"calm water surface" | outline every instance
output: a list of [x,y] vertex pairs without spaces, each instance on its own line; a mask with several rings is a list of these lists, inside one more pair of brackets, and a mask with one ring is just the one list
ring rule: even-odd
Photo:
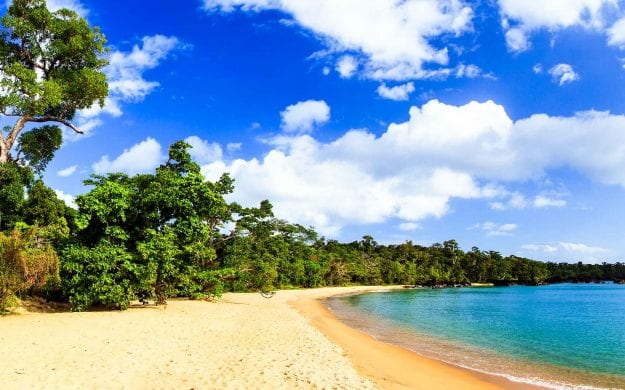
[[382,293],[372,293],[331,299],[327,303],[340,319],[383,340],[403,345],[419,353],[455,364],[508,377],[514,380],[559,387],[571,385],[625,389],[625,286],[610,284],[561,284],[539,287],[501,287],[442,289],[411,289]]

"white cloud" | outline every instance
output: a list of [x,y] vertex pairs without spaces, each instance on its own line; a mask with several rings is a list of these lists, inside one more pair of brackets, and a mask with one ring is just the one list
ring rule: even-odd
[[409,231],[414,231],[422,228],[421,227],[419,224],[412,222],[405,222],[407,223],[402,223],[398,225],[399,230],[408,232]]
[[533,66],[533,70],[535,74],[542,74],[543,70],[543,68],[542,64],[538,63]]
[[579,75],[573,70],[572,66],[568,64],[561,63],[556,65],[549,69],[549,73],[552,77],[553,81],[557,83],[561,86],[565,84],[573,82],[579,80]]
[[193,147],[189,151],[190,154],[195,160],[198,164],[205,164],[221,159],[223,155],[223,151],[220,145],[216,143],[210,143],[201,139],[197,136],[190,136],[184,140]]
[[380,96],[390,100],[403,101],[408,100],[410,94],[415,91],[414,82],[407,82],[409,83],[399,85],[392,87],[388,87],[383,83],[378,87],[377,91]]
[[552,196],[545,194],[536,195],[532,200],[528,200],[526,196],[516,191],[512,192],[506,190],[502,188],[498,188],[492,197],[498,199],[490,203],[490,207],[494,210],[503,211],[501,210],[520,209],[524,209],[528,207],[540,208],[563,207],[567,205],[566,201],[557,197],[561,195]]
[[[482,70],[478,66],[471,64],[467,65],[461,64],[456,67],[455,72],[455,77],[460,78],[465,77],[473,79],[482,75]],[[492,77],[492,75],[486,75],[486,77]]]
[[514,52],[520,52],[525,51],[529,49],[531,45],[527,37],[527,33],[522,30],[518,28],[514,28],[509,30],[505,34],[506,42],[509,49]]
[[[398,81],[417,78],[439,77],[445,74],[439,71],[448,65],[449,59],[447,47],[437,46],[430,42],[444,36],[448,38],[456,37],[472,29],[473,10],[461,0],[409,0],[405,1],[385,0],[371,1],[347,0],[204,0],[204,6],[207,12],[223,11],[231,12],[237,9],[248,11],[278,10],[292,17],[293,23],[311,31],[326,44],[327,52],[340,54],[357,52],[362,55],[364,75],[369,78]],[[424,69],[424,65],[428,65],[428,70]]]
[[123,172],[129,174],[146,173],[157,167],[163,161],[163,155],[161,150],[161,146],[155,139],[148,137],[146,140],[134,145],[130,148],[123,151],[119,156],[112,160],[107,155],[102,156],[100,160],[92,165],[93,171],[99,174],[118,172]]
[[60,190],[56,189],[54,189],[54,191],[58,199],[62,200],[67,206],[72,208],[74,209],[78,209],[78,207],[76,203],[75,202],[75,197]]
[[323,125],[325,123],[330,119],[330,108],[324,100],[308,100],[291,105],[287,107],[281,113],[282,122],[281,127],[285,132],[300,133],[307,133],[312,131],[315,126]]
[[616,0],[583,0],[549,1],[541,2],[522,0],[498,0],[503,27],[506,32],[506,41],[510,50],[516,52],[526,51],[531,46],[528,36],[535,31],[542,29],[546,29],[553,32],[570,27],[578,26],[584,28],[602,31],[605,27],[604,12],[608,9],[618,9],[618,4]]
[[536,244],[525,244],[521,248],[531,252],[533,256],[542,256],[544,259],[552,261],[560,261],[564,259],[568,259],[574,262],[579,261],[583,261],[589,263],[599,263],[602,261],[600,257],[610,255],[612,252],[608,249],[601,247],[588,245],[583,243],[579,243],[559,241],[555,242]]
[[242,143],[228,143],[226,146],[226,150],[230,153],[241,150],[242,148]]
[[534,207],[538,208],[559,207],[563,207],[567,205],[567,203],[565,200],[552,198],[548,197],[544,195],[539,195],[534,198],[534,199],[533,203]]
[[536,179],[546,176],[551,169],[569,168],[597,182],[625,186],[625,116],[593,111],[580,113],[570,117],[552,117],[541,114],[513,122],[502,107],[491,101],[455,106],[433,100],[420,107],[411,107],[408,121],[389,125],[387,131],[378,136],[362,129],[351,130],[334,141],[321,142],[308,135],[282,135],[269,140],[271,150],[261,158],[218,161],[203,166],[203,173],[216,180],[223,171],[229,171],[237,181],[236,200],[245,205],[253,205],[268,197],[275,206],[276,215],[301,224],[317,226],[326,235],[337,234],[345,225],[379,223],[395,218],[402,223],[417,223],[425,218],[440,217],[448,213],[452,199],[485,199],[496,209],[539,207],[563,207],[565,203],[558,194],[543,193],[530,197],[504,188],[505,183]]
[[623,47],[625,44],[625,16],[615,22],[607,31],[608,37],[608,44],[614,46]]
[[349,78],[354,75],[358,67],[358,63],[354,57],[349,55],[345,55],[337,62],[336,69],[342,78]]
[[329,67],[325,66],[326,67],[323,67],[322,71],[323,75],[328,76],[330,73],[331,72]]
[[490,205],[492,209],[500,211],[512,209],[523,209],[527,207],[528,203],[526,197],[522,194],[518,192],[511,192],[501,189],[496,195],[497,201],[491,202]]
[[109,95],[105,100],[104,108],[96,104],[89,108],[79,111],[77,117],[77,123],[81,130],[88,132],[102,123],[100,116],[106,114],[117,118],[123,114],[121,107],[121,103],[136,102],[141,101],[156,88],[160,85],[158,82],[145,80],[142,74],[147,70],[157,67],[173,50],[185,46],[175,37],[168,37],[161,35],[142,37],[141,46],[135,44],[131,52],[113,51],[109,57],[109,63],[104,71],[108,78]]
[[77,165],[73,165],[59,171],[58,170],[57,175],[62,177],[66,177],[70,176],[76,172],[78,166]]
[[156,35],[152,36],[147,36],[142,38],[142,46],[135,45],[131,52],[127,53],[116,51],[112,52],[109,59],[109,64],[106,69],[106,73],[109,79],[109,90],[111,95],[115,96],[124,101],[140,101],[156,87],[160,85],[158,82],[144,80],[143,75],[144,71],[155,68],[175,48],[180,46],[179,40],[175,37],[168,37],[161,35]]
[[515,224],[509,223],[503,224],[499,224],[492,222],[485,222],[474,225],[468,229],[476,229],[483,230],[487,236],[507,236],[512,235],[515,230],[519,227]]
[[100,107],[99,105],[95,104],[91,107],[86,109],[80,110],[79,114],[81,118],[87,119],[96,117],[104,113],[105,113],[114,117],[120,117],[123,113],[120,107],[119,101],[111,97],[107,97],[104,102],[104,106]]

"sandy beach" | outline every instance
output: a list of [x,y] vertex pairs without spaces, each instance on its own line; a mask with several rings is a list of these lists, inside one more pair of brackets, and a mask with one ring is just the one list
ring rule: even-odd
[[447,389],[454,388],[473,389],[510,388],[518,386],[503,379],[479,374],[425,358],[401,348],[380,342],[339,322],[319,300],[332,295],[378,289],[374,287],[348,287],[305,290],[280,291],[270,300],[258,294],[227,293],[217,302],[173,300],[166,307],[140,306],[121,312],[47,313],[22,312],[0,318],[0,384],[7,389],[54,388],[81,388],[276,389],[343,388],[348,389],[399,388]]

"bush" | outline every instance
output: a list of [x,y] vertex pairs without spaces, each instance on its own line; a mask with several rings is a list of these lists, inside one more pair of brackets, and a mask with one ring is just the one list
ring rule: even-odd
[[131,281],[135,279],[136,265],[132,263],[132,258],[122,246],[115,245],[104,240],[95,247],[91,248],[75,245],[68,246],[62,252],[61,272],[63,277],[62,282],[64,292],[68,297],[74,311],[82,311],[94,305],[100,304],[110,308],[125,309],[129,306],[131,300],[136,297],[132,287]]
[[59,278],[59,264],[57,255],[50,245],[43,242],[37,237],[37,228],[30,228],[23,232],[16,229],[9,235],[0,232],[0,311],[5,311],[14,300],[16,295],[34,287],[42,287],[51,281],[58,282]]

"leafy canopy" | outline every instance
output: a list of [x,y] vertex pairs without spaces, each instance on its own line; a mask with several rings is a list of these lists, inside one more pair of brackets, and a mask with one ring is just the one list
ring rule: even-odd
[[[103,56],[106,52],[105,38],[98,28],[91,28],[86,20],[70,10],[64,9],[52,12],[47,9],[45,0],[14,0],[7,12],[0,20],[0,113],[5,116],[17,118],[15,124],[0,133],[0,163],[11,160],[9,152],[27,123],[58,122],[78,132],[82,132],[71,122],[78,109],[86,109],[95,104],[103,105],[108,92],[107,79],[102,69],[107,63]],[[21,137],[23,159],[39,170],[43,169],[60,145],[60,133],[58,128],[48,126],[31,131],[35,134]]]

